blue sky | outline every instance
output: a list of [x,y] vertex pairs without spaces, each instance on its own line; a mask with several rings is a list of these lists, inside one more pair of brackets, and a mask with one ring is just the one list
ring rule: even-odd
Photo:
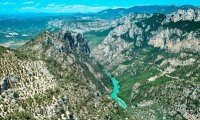
[[62,13],[81,12],[93,12],[102,11],[100,10],[111,8],[128,7],[140,5],[181,5],[188,4],[193,5],[200,6],[200,0],[0,0],[0,14],[3,13],[3,14],[10,13],[29,12],[39,12],[58,13]]

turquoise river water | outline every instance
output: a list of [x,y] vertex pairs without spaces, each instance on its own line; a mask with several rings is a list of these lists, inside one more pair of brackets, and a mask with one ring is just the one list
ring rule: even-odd
[[117,96],[117,95],[119,91],[120,85],[119,87],[118,82],[116,78],[111,76],[111,74],[106,70],[104,70],[105,74],[112,80],[113,85],[113,89],[111,95],[112,99],[113,99],[118,102],[118,103],[122,108],[126,109],[127,105],[126,104],[122,99]]

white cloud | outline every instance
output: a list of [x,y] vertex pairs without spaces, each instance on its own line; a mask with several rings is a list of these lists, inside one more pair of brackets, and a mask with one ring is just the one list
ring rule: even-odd
[[71,5],[59,4],[51,3],[53,4],[49,4],[47,7],[43,8],[48,11],[57,12],[96,12],[106,9],[110,8],[112,7],[102,6],[94,6],[78,5]]
[[7,5],[13,5],[17,4],[9,1],[5,1],[7,2],[0,3],[0,5],[6,6]]
[[48,4],[47,7],[61,7],[67,5],[65,4],[60,4],[50,3],[52,4]]
[[33,4],[35,2],[33,1],[27,1],[29,2],[25,2],[22,4],[26,5]]
[[25,7],[21,8],[21,10],[37,10],[39,8],[31,7]]
[[105,6],[95,6],[79,5],[72,5],[60,4],[52,3],[50,4],[49,4],[45,7],[44,8],[40,8],[36,6],[28,7],[24,7],[20,9],[23,11],[28,12],[32,11],[30,12],[44,12],[59,13],[74,13],[79,12],[83,13],[88,12],[99,12],[99,11],[111,8],[113,9],[118,8],[120,7],[115,6],[111,7]]

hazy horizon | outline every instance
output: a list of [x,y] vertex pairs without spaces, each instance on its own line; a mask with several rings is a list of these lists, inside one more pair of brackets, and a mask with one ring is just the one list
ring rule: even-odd
[[200,1],[198,0],[193,0],[192,2],[189,0],[182,1],[180,0],[174,1],[170,0],[168,1],[154,0],[150,0],[152,1],[147,0],[133,1],[125,0],[122,2],[118,0],[114,0],[108,1],[104,0],[98,1],[94,1],[90,0],[86,1],[76,0],[77,1],[65,0],[56,0],[58,1],[52,0],[45,1],[37,0],[32,1],[28,0],[23,0],[19,1],[11,0],[2,0],[0,3],[0,14],[7,14],[26,13],[83,13],[98,12],[107,9],[126,8],[132,7],[135,6],[141,6],[160,5],[164,6],[175,5],[179,6],[186,5],[200,6]]

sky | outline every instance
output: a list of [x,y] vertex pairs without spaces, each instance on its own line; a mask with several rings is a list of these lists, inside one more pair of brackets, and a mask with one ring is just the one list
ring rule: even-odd
[[187,4],[191,5],[200,6],[200,0],[0,0],[0,14],[19,13],[29,12],[44,13],[74,13],[79,12],[83,13],[88,12],[97,12],[102,10],[111,8],[112,9],[124,7],[138,6],[145,5],[183,5]]

